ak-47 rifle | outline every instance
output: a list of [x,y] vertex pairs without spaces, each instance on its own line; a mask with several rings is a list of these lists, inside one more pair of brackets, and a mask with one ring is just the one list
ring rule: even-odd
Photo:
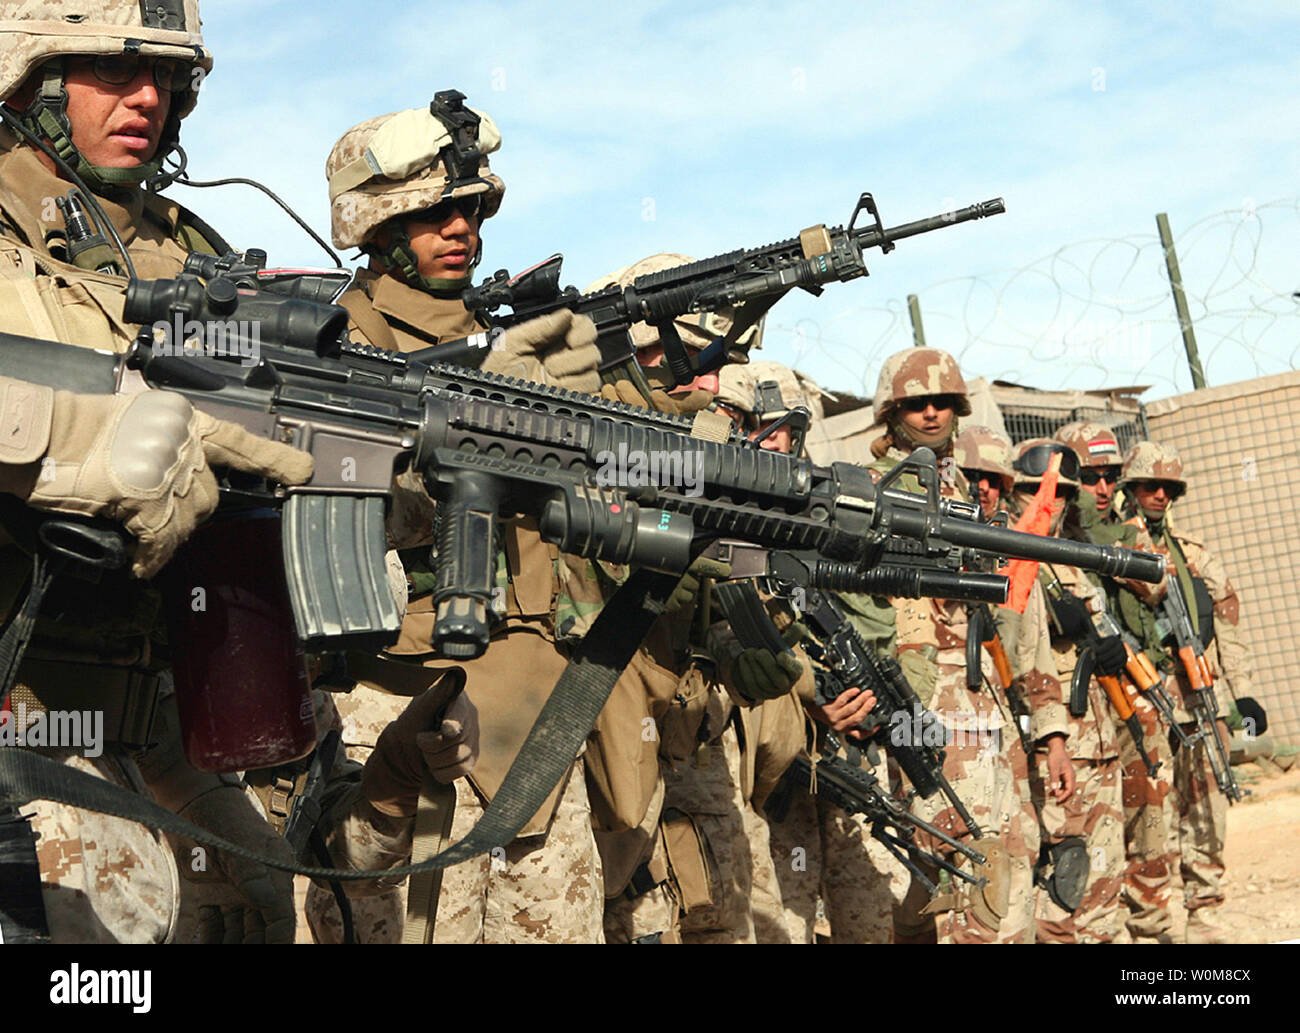
[[1217,727],[1218,703],[1215,695],[1213,674],[1204,652],[1204,646],[1193,624],[1181,583],[1175,575],[1168,578],[1166,594],[1160,605],[1163,614],[1170,624],[1176,650],[1190,687],[1187,697],[1188,708],[1196,721],[1199,737],[1206,742],[1209,761],[1219,789],[1232,802],[1241,801],[1243,793],[1232,772],[1229,755]]
[[1027,704],[1015,687],[1012,669],[993,614],[987,602],[968,603],[968,628],[966,646],[966,671],[967,689],[977,692],[983,682],[983,672],[980,656],[981,648],[987,650],[994,666],[1007,708],[1011,714],[1025,753],[1032,753],[1033,745],[1024,722],[1028,721],[1029,711]]
[[[737,250],[638,278],[628,287],[613,286],[587,294],[559,286],[563,257],[559,253],[513,277],[504,269],[462,294],[465,306],[499,329],[566,307],[593,320],[598,333],[602,372],[619,366],[637,376],[635,350],[626,331],[641,320],[657,328],[665,350],[665,364],[680,385],[729,361],[746,361],[737,341],[786,293],[797,287],[819,295],[823,285],[868,275],[862,252],[876,246],[887,254],[898,240],[1006,211],[1003,199],[999,198],[886,229],[871,193],[862,193],[846,227],[813,226],[797,236],[758,248]],[[693,359],[687,352],[671,323],[677,316],[742,305],[730,330]],[[479,366],[490,343],[490,336],[477,335],[462,342],[444,342],[437,346],[437,361]],[[855,226],[864,211],[872,220],[865,226]],[[510,314],[497,313],[502,306],[510,306]],[[643,380],[637,386],[649,392]]]
[[[783,820],[794,793],[810,792],[815,784],[817,794],[848,813],[862,815],[871,823],[871,834],[933,894],[937,888],[917,862],[939,868],[976,886],[983,886],[988,880],[970,874],[942,857],[921,848],[915,841],[915,832],[922,831],[978,865],[986,864],[986,856],[955,839],[933,825],[911,814],[901,802],[886,791],[872,772],[854,762],[858,751],[850,746],[848,759],[831,752],[821,758],[814,767],[805,755],[796,757],[765,805],[767,816],[774,821]],[[826,743],[829,751],[837,751],[841,746],[833,734],[827,734]]]

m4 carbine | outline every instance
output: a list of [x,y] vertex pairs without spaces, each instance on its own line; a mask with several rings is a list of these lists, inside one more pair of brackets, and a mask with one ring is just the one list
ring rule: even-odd
[[[557,254],[515,276],[503,270],[461,295],[466,307],[497,327],[507,327],[564,307],[591,318],[597,329],[603,369],[635,366],[635,351],[627,330],[641,320],[657,328],[665,350],[665,363],[679,385],[729,361],[746,361],[736,341],[788,292],[797,287],[819,295],[823,285],[868,275],[862,252],[876,246],[887,254],[898,240],[1006,211],[1003,199],[999,198],[885,229],[871,193],[862,193],[846,227],[813,226],[795,237],[753,249],[740,249],[677,267],[640,276],[629,287],[613,286],[586,294],[559,285],[563,255]],[[692,360],[673,327],[675,317],[711,311],[744,303],[731,329]],[[481,336],[437,345],[438,361],[480,366],[487,340]],[[863,212],[870,218],[866,226],[855,226]],[[510,306],[510,314],[497,313],[504,306]]]
[[[316,469],[311,483],[289,491],[229,480],[222,493],[228,502],[282,507],[285,563],[298,636],[308,650],[377,649],[395,639],[400,621],[384,572],[384,515],[396,472],[417,469],[437,505],[434,648],[446,657],[471,658],[487,647],[498,517],[532,516],[546,539],[572,555],[680,572],[710,540],[726,535],[771,548],[803,551],[865,571],[905,538],[929,553],[964,548],[1067,562],[1121,576],[1159,578],[1160,559],[1126,550],[1042,538],[978,524],[973,507],[873,484],[866,469],[842,463],[828,467],[732,441],[719,443],[691,437],[689,420],[458,367],[442,366],[349,342],[345,309],[272,294],[239,291],[230,280],[186,276],[170,281],[134,281],[127,293],[126,316],[145,327],[128,353],[117,355],[4,335],[0,340],[6,373],[38,383],[92,394],[155,387],[179,391],[201,410],[312,453]],[[614,458],[632,454],[665,456],[644,483],[621,483]],[[680,475],[689,456],[696,472],[689,489]]]

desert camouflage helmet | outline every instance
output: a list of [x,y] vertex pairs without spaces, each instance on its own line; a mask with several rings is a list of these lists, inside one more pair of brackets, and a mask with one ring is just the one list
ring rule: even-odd
[[1094,467],[1121,466],[1122,458],[1117,439],[1113,429],[1102,423],[1091,421],[1076,421],[1061,426],[1053,436],[1053,440],[1072,447],[1079,457],[1084,468]]
[[[36,0],[0,5],[0,101],[7,100],[34,74],[40,73],[35,98],[21,117],[30,130],[50,139],[57,150],[94,189],[137,183],[156,174],[179,138],[179,122],[193,110],[202,79],[211,69],[214,61],[201,36],[198,0]],[[72,130],[66,116],[63,58],[76,56],[137,55],[145,57],[174,59],[194,65],[194,73],[184,78],[184,88],[174,92],[171,109],[156,153],[151,161],[133,168],[108,169],[87,163],[71,141]]]
[[1002,490],[1011,491],[1015,484],[1016,473],[1012,466],[1012,446],[1010,441],[993,429],[983,426],[973,426],[963,430],[954,441],[953,456],[956,466],[964,470],[976,470],[999,475],[1002,481]]
[[809,410],[813,421],[823,418],[821,398],[824,392],[813,380],[802,373],[780,363],[769,361],[751,362],[747,367],[752,372],[756,391],[760,385],[774,381],[781,395],[781,404],[777,407],[765,408],[760,414],[764,420],[778,417],[801,405]]
[[890,356],[883,362],[873,403],[875,417],[878,422],[886,422],[889,413],[903,398],[945,394],[958,396],[956,416],[965,416],[971,413],[967,387],[956,360],[947,352],[931,348],[910,348]]
[[[1078,456],[1069,445],[1043,437],[1024,440],[1017,444],[1014,449],[1013,466],[1016,485],[1037,485],[1042,479],[1042,473],[1027,472],[1020,467],[1029,453],[1039,450],[1051,452],[1064,450],[1058,480],[1058,486],[1070,486],[1078,489],[1081,483],[1078,477]],[[1042,459],[1041,464],[1045,472],[1047,460],[1051,458],[1049,454]]]
[[481,158],[476,168],[457,182],[450,173],[445,149],[453,144],[450,132],[426,107],[391,113],[366,120],[347,130],[333,147],[325,166],[331,202],[331,233],[337,247],[365,247],[379,226],[391,219],[428,209],[448,199],[482,195],[479,223],[498,212],[505,189],[503,181],[491,172],[487,156],[500,147],[501,135],[491,118],[479,111],[478,148]]
[[[676,318],[675,323],[680,338],[687,347],[697,351],[705,348],[716,338],[729,333],[734,321],[734,308],[728,306],[713,312],[685,314]],[[584,293],[589,293],[613,286],[627,287],[632,285],[637,278],[690,263],[696,260],[685,255],[673,253],[660,253],[648,257],[600,278],[587,287]],[[659,343],[658,330],[643,322],[639,322],[630,327],[630,333],[637,350]],[[763,324],[760,322],[740,336],[737,344],[743,351],[761,347]]]
[[1187,482],[1184,476],[1181,458],[1173,447],[1150,441],[1142,441],[1134,445],[1125,456],[1120,479],[1121,484],[1143,480],[1162,480],[1176,482],[1186,489]]

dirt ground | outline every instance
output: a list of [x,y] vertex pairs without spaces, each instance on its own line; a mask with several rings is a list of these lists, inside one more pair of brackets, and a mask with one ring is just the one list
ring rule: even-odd
[[[1300,820],[1300,763],[1284,774],[1268,761],[1233,766],[1240,784],[1251,792],[1242,803],[1230,806],[1226,850],[1227,878],[1225,903],[1218,910],[1215,921],[1224,928],[1230,943],[1273,943],[1300,938]],[[1186,920],[1181,911],[1175,915],[1175,937],[1180,940]],[[1181,893],[1175,892],[1176,905],[1181,903]]]

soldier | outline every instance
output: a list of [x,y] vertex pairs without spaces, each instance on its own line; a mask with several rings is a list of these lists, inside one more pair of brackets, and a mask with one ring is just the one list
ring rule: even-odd
[[[162,804],[255,850],[287,860],[291,851],[273,833],[237,777],[197,772],[183,760],[173,722],[149,734],[155,702],[164,719],[174,712],[169,673],[151,648],[159,595],[149,581],[184,537],[216,506],[216,485],[208,464],[230,466],[296,485],[311,477],[310,457],[196,412],[180,396],[154,391],[127,398],[82,397],[9,382],[4,385],[7,434],[2,488],[37,509],[103,516],[123,522],[138,541],[132,573],[106,576],[92,594],[56,581],[45,599],[46,612],[60,612],[60,623],[39,621],[12,690],[31,712],[48,706],[105,711],[110,742],[100,758],[61,748],[44,751],[59,762],[143,794],[145,782]],[[211,60],[199,33],[197,3],[146,6],[123,0],[29,4],[0,18],[0,94],[9,128],[0,134],[0,266],[0,315],[7,331],[122,351],[136,330],[123,321],[122,279],[67,264],[68,236],[59,205],[72,186],[53,159],[19,131],[43,138],[80,174],[128,248],[138,274],[174,277],[190,249],[226,250],[219,237],[191,214],[139,187],[173,147]],[[176,864],[165,840],[142,825],[39,799],[30,806],[49,935],[60,942],[162,941],[171,937],[184,910],[207,939],[292,941],[291,879],[283,872],[212,849],[205,870],[196,871],[184,849],[179,892]],[[14,611],[32,565],[6,534],[0,572],[4,610]],[[204,888],[205,912],[195,915],[196,881],[217,880]]]
[[[1179,580],[1216,679],[1225,678],[1233,696],[1253,695],[1252,658],[1238,628],[1240,601],[1223,566],[1201,539],[1184,532],[1173,524],[1170,508],[1188,490],[1182,462],[1174,448],[1149,441],[1135,444],[1125,457],[1120,482],[1128,497],[1125,510],[1132,524],[1149,535],[1157,551],[1169,559],[1169,576]],[[1187,942],[1223,942],[1223,933],[1210,915],[1223,902],[1224,848],[1227,803],[1214,780],[1207,754],[1211,744],[1199,740],[1193,748],[1174,746],[1172,805],[1170,847],[1176,842],[1188,916]],[[1186,702],[1191,687],[1171,648],[1163,644],[1152,610],[1124,592],[1120,595],[1122,621],[1138,636],[1152,661],[1164,672],[1174,671],[1175,717],[1188,729],[1193,727]],[[1213,724],[1226,744],[1228,734],[1220,713]]]
[[[1168,939],[1172,918],[1169,909],[1171,871],[1177,855],[1168,849],[1169,822],[1165,802],[1170,790],[1170,762],[1168,736],[1153,705],[1140,693],[1131,700],[1142,731],[1145,754],[1158,768],[1156,776],[1151,776],[1127,724],[1118,725],[1124,818],[1126,863],[1123,896],[1127,911],[1126,928],[1134,941]],[[1123,457],[1113,430],[1101,423],[1081,421],[1059,427],[1053,439],[1073,448],[1081,461],[1080,490],[1075,502],[1077,524],[1066,525],[1066,535],[1100,543],[1117,543],[1152,550],[1149,537],[1124,521],[1114,506]],[[1154,604],[1163,594],[1163,586],[1137,581],[1123,581],[1123,589]],[[1105,578],[1111,602],[1115,602],[1120,585]]]
[[[1062,685],[1068,684],[1069,750],[1076,777],[1074,792],[1062,800],[1043,792],[1048,776],[1041,754],[1031,783],[1044,834],[1039,869],[1046,892],[1038,894],[1037,942],[1112,942],[1118,929],[1118,902],[1124,872],[1122,800],[1116,724],[1109,699],[1094,674],[1116,679],[1124,673],[1125,651],[1118,636],[1095,634],[1091,614],[1103,611],[1105,592],[1079,568],[1059,563],[1040,563],[1037,580],[1046,593],[1050,616],[1050,649]],[[1016,485],[1011,507],[1018,516],[1030,504],[1053,455],[1062,455],[1057,491],[1059,500],[1049,534],[1060,537],[1067,517],[1067,505],[1079,488],[1079,458],[1069,446],[1037,438],[1021,442],[1015,450]],[[1030,638],[1022,634],[1018,640],[1012,669],[1024,669]]]
[[[893,601],[900,664],[923,704],[939,717],[951,743],[944,751],[944,774],[986,835],[977,845],[988,857],[986,888],[972,891],[965,882],[931,902],[921,883],[914,880],[905,900],[894,912],[896,942],[933,942],[936,932],[933,913],[942,912],[938,936],[949,942],[1022,942],[1031,937],[1033,905],[1032,869],[1038,853],[1038,830],[1026,819],[1010,756],[1019,744],[992,694],[967,688],[966,661],[967,610],[963,604],[935,599]],[[967,486],[952,460],[959,417],[971,413],[965,382],[954,359],[944,351],[915,347],[889,357],[883,365],[874,402],[875,415],[886,431],[871,446],[874,474],[881,476],[920,445],[934,450],[940,462],[940,486],[944,496],[967,498]],[[1063,743],[1065,728],[1056,671],[1035,668],[1023,676],[1031,717],[1030,738],[1046,745],[1051,791],[1062,792],[1073,776]],[[970,831],[939,792],[928,799],[915,798],[914,812],[958,838],[970,837]],[[901,485],[916,490],[919,486],[909,477]]]
[[[371,263],[339,301],[352,316],[351,326],[371,344],[408,353],[485,329],[459,299],[482,252],[480,222],[496,213],[506,187],[487,164],[501,137],[490,117],[462,108],[454,91],[434,100],[445,122],[427,107],[369,119],[344,133],[327,160],[333,240],[338,247],[359,246]],[[466,694],[483,713],[484,736],[479,762],[469,783],[459,783],[451,839],[458,840],[475,824],[497,791],[544,702],[569,661],[565,643],[579,639],[584,628],[565,626],[555,600],[578,592],[574,609],[600,600],[598,584],[573,575],[588,564],[565,557],[543,540],[529,521],[506,527],[498,574],[500,604],[488,653],[461,665],[467,676]],[[601,935],[600,863],[592,833],[581,759],[573,767],[513,844],[496,853],[455,866],[444,874],[434,942],[596,942]],[[428,563],[433,510],[420,482],[407,478],[390,534],[400,547],[412,595],[399,641],[339,705],[350,756],[363,761],[401,709],[412,663],[445,673],[449,661],[432,653],[433,579]],[[564,310],[510,329],[487,356],[483,369],[576,390],[597,391],[595,331],[589,320]],[[402,930],[402,893],[397,890],[357,908],[358,932],[368,942],[394,942]],[[338,940],[342,923],[333,899],[315,884],[308,893],[308,919],[318,940]],[[468,119],[474,129],[469,139],[453,131],[454,119]]]
[[[890,942],[892,899],[901,899],[906,887],[906,870],[875,840],[861,815],[851,815],[800,785],[790,786],[788,809],[779,821],[765,822],[770,828],[770,858],[761,861],[774,867],[780,886],[781,913],[779,925],[761,903],[761,886],[756,867],[754,913],[758,942],[813,943],[819,897],[829,920],[832,943],[877,943]],[[752,362],[746,366],[723,368],[718,408],[725,408],[754,436],[764,433],[780,417],[800,406],[809,409],[813,421],[821,418],[821,391],[811,379],[790,368],[771,362]],[[862,735],[855,730],[876,702],[875,694],[852,686],[826,706],[817,705],[811,692],[800,695],[804,709],[818,724],[857,741]],[[800,444],[807,430],[789,422],[761,442],[782,452]],[[883,784],[888,780],[883,757],[874,772]],[[825,751],[824,736],[817,735],[817,754]],[[757,853],[763,843],[751,837],[751,848]]]
[[954,461],[972,489],[977,489],[979,503],[986,519],[991,519],[998,510],[1006,508],[1006,499],[1013,492],[1015,476],[1012,466],[1011,444],[1005,437],[988,427],[974,426],[962,430],[954,442]]

